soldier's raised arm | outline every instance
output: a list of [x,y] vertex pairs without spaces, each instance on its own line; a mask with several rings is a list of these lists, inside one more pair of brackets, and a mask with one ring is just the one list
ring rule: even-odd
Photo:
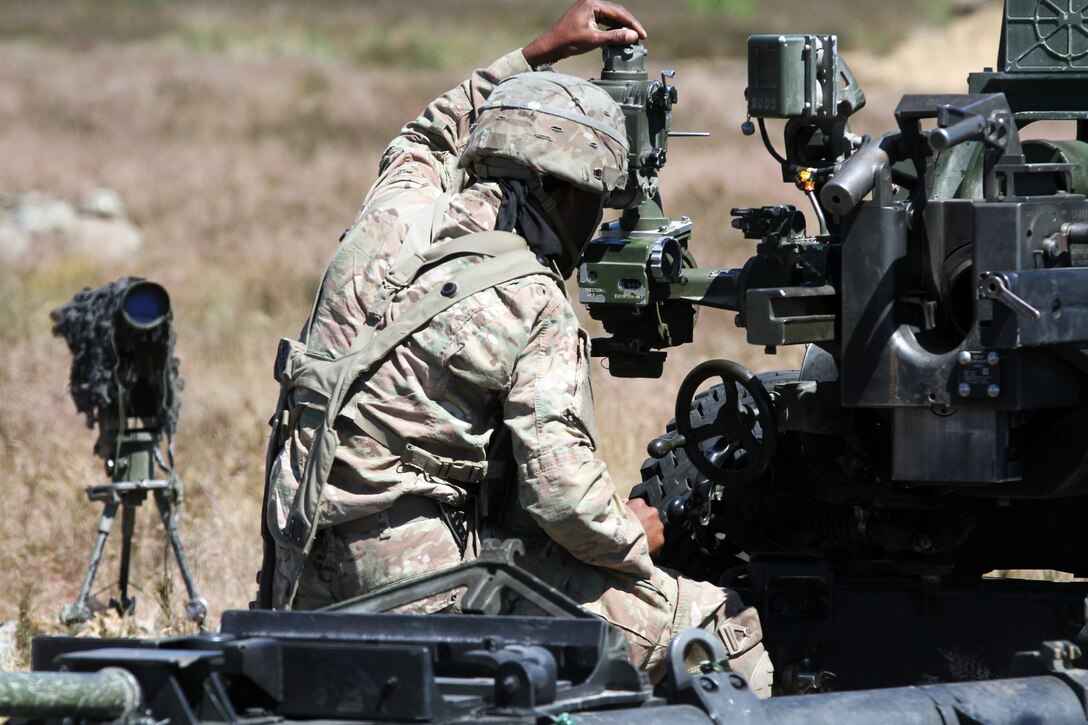
[[[407,188],[434,187],[435,193],[459,191],[464,178],[456,163],[478,108],[485,102],[496,85],[507,77],[551,64],[568,57],[592,51],[610,43],[631,43],[647,35],[637,19],[622,6],[601,0],[577,0],[552,27],[520,50],[509,53],[485,68],[476,70],[468,79],[430,103],[420,116],[406,125],[385,151],[379,167],[380,178],[368,195],[364,207],[385,206],[393,201],[390,193]],[[598,23],[619,27],[609,30],[598,27]]]

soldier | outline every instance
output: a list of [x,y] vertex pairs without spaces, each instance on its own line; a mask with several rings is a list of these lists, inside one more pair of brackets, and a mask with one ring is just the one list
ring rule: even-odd
[[[550,30],[437,99],[390,144],[381,161],[380,175],[327,269],[301,342],[285,341],[277,361],[282,403],[270,445],[264,533],[273,541],[262,575],[262,605],[308,610],[470,560],[481,537],[519,537],[528,551],[518,562],[627,634],[632,660],[657,678],[663,670],[664,648],[673,634],[692,625],[718,633],[735,669],[747,675],[758,694],[769,695],[772,669],[762,645],[758,617],[732,592],[677,576],[654,566],[650,557],[664,541],[658,512],[641,500],[622,502],[602,462],[593,455],[598,441],[589,386],[588,345],[563,286],[600,221],[607,194],[626,182],[627,144],[622,110],[606,93],[587,81],[543,70],[554,61],[611,43],[626,44],[646,35],[640,23],[621,6],[601,0],[577,0]],[[459,611],[455,590],[410,605],[411,612]],[[598,20],[623,27],[598,30]]]

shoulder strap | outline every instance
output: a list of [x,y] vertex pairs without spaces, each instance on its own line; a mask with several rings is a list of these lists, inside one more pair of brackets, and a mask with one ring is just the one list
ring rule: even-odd
[[383,318],[388,307],[396,293],[413,283],[425,272],[456,257],[470,255],[495,257],[515,251],[523,251],[527,248],[524,238],[509,232],[489,231],[471,234],[432,246],[403,260],[387,274],[382,283],[382,294],[376,299],[368,313],[368,325],[377,325]]
[[527,250],[527,242],[520,236],[511,232],[495,231],[487,231],[467,235],[435,245],[405,260],[395,269],[389,272],[399,286],[403,286],[418,278],[425,271],[458,256],[470,255],[498,256],[511,252]]
[[398,254],[391,264],[391,269],[397,269],[407,259],[413,255],[424,252],[431,246],[445,214],[449,207],[453,195],[448,192],[443,192],[423,208],[412,221],[406,233]]
[[[281,352],[277,361],[277,379],[289,387],[305,387],[331,400],[343,360],[360,354],[378,334],[394,334],[384,332],[391,328],[401,329],[417,320],[423,320],[408,332],[395,338],[383,355],[440,312],[475,292],[527,274],[545,274],[562,284],[562,280],[550,267],[546,267],[529,251],[523,237],[507,232],[490,231],[472,234],[432,247],[423,254],[410,256],[399,269],[391,270],[383,287],[382,293],[375,302],[368,316],[367,325],[362,328],[349,348],[341,357],[332,359],[310,354],[302,355],[304,364],[291,366],[290,341],[281,341]],[[411,307],[410,314],[403,315],[392,325],[378,332],[376,328],[395,294],[415,281],[425,271],[454,258],[471,254],[506,259],[508,254],[520,252],[529,258],[522,257],[525,268],[515,277],[488,282],[486,275],[501,274],[503,264],[489,265],[486,273],[471,267],[460,274],[474,273],[468,282],[473,288],[480,279],[485,285],[468,293],[457,277],[442,287],[444,291],[453,285],[452,296],[441,295],[442,290],[435,290]],[[445,300],[442,308],[430,313],[423,307],[429,297]]]

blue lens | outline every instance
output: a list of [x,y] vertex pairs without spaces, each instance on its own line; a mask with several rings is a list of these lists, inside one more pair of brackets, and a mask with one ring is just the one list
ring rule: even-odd
[[170,305],[169,298],[164,288],[157,284],[149,282],[140,282],[133,285],[126,294],[122,302],[122,312],[127,322],[134,327],[142,329],[149,329],[160,323],[170,311]]

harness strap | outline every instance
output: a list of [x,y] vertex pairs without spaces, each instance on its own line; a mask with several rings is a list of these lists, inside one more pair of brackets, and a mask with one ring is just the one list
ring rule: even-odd
[[[373,320],[374,312],[368,313],[368,325],[359,332],[349,349],[340,358],[330,358],[308,351],[299,357],[295,354],[299,346],[294,340],[281,339],[275,366],[275,378],[284,385],[309,389],[327,399],[332,397],[340,367],[369,349],[371,341],[377,335],[388,335],[387,330],[415,325],[389,346],[382,356],[441,311],[478,291],[527,274],[545,274],[562,283],[561,279],[550,267],[546,267],[528,250],[525,240],[513,233],[492,231],[472,234],[436,246],[423,255],[415,255],[404,264],[414,269],[414,275],[404,284],[384,288],[382,297],[376,302],[385,310],[389,299],[427,270],[458,256],[476,255],[507,259],[506,255],[527,256],[522,265],[533,270],[467,292],[456,277],[430,293],[411,307],[408,312],[379,332],[375,327],[382,320]],[[475,285],[483,274],[500,275],[503,264],[491,260],[475,267],[491,265],[486,273],[470,268],[460,274],[476,273],[465,282]],[[429,298],[445,300],[439,308],[417,324],[413,321],[425,316]]]

